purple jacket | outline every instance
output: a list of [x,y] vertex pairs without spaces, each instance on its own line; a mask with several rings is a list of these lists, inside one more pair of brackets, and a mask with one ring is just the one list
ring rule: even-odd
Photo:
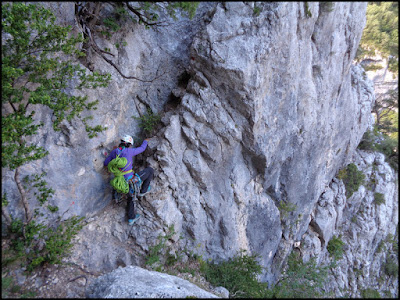
[[[127,160],[127,165],[120,171],[127,171],[132,169],[133,160],[133,156],[137,155],[141,153],[146,149],[148,142],[144,140],[141,146],[137,148],[124,148],[121,153],[121,149],[120,147],[119,147],[111,151],[111,152],[107,157],[104,162],[104,166],[107,166],[112,159],[116,158],[119,150],[120,153],[120,157],[125,157]],[[130,172],[124,175],[124,179],[128,179],[133,176],[133,172]]]

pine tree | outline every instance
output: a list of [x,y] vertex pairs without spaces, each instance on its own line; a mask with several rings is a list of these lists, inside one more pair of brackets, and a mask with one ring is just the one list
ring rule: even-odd
[[364,29],[360,45],[362,51],[366,54],[373,55],[377,51],[384,57],[389,59],[389,70],[398,75],[398,2],[369,2],[367,8],[367,21],[365,29]]

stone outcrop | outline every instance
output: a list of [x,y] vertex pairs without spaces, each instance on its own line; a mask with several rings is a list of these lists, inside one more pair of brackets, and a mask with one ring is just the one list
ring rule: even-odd
[[[305,261],[312,257],[317,257],[319,264],[328,265],[333,259],[327,251],[327,245],[333,236],[338,237],[343,241],[343,258],[337,261],[337,266],[332,271],[326,289],[333,292],[338,297],[361,298],[360,291],[369,288],[378,291],[383,295],[393,297],[398,294],[398,280],[385,272],[385,266],[390,258],[397,262],[397,251],[394,247],[398,242],[397,233],[398,215],[398,188],[397,184],[398,176],[385,160],[384,155],[378,152],[373,153],[357,150],[353,156],[353,162],[366,176],[364,183],[348,200],[345,194],[346,188],[342,181],[335,178],[322,194],[317,203],[311,215],[312,220],[307,231],[302,237],[300,248]],[[383,203],[378,202],[376,192],[384,195]]]
[[119,268],[112,272],[98,278],[88,289],[86,294],[88,298],[163,298],[221,298],[213,294],[202,289],[186,280],[170,275],[153,271],[146,270],[139,267],[131,266],[124,268]]
[[[171,22],[171,27],[148,31],[139,25],[125,28],[110,41],[99,41],[105,47],[111,48],[123,72],[147,79],[166,73],[152,83],[125,80],[102,59],[91,56],[91,61],[97,70],[111,72],[113,80],[109,87],[89,92],[89,100],[100,99],[94,121],[108,127],[100,136],[89,141],[80,122],[65,123],[61,132],[51,130],[51,114],[44,109],[36,114],[45,125],[36,143],[50,152],[48,157],[23,168],[25,174],[44,169],[48,170],[47,181],[57,189],[51,204],[59,206],[65,218],[74,214],[87,216],[93,223],[85,227],[78,238],[74,261],[92,269],[111,271],[118,266],[141,265],[145,254],[167,227],[173,225],[177,233],[170,241],[176,249],[187,247],[208,258],[218,261],[231,257],[241,249],[262,255],[260,263],[267,269],[260,279],[274,283],[294,243],[302,240],[323,241],[309,234],[310,222],[318,224],[325,243],[313,248],[318,255],[326,251],[326,244],[337,229],[338,220],[344,220],[351,215],[345,206],[345,200],[331,181],[340,168],[353,161],[353,154],[364,133],[373,120],[370,113],[374,100],[373,86],[361,68],[352,64],[365,23],[366,2],[338,2],[331,5],[320,2],[249,2],[201,3],[194,20],[180,19]],[[113,208],[117,213],[100,220],[95,217],[111,203],[110,176],[103,167],[104,156],[118,141],[120,135],[129,133],[134,136],[139,133],[138,123],[132,116],[142,116],[148,107],[162,115],[162,123],[145,152],[136,159],[143,163],[139,168],[150,166],[155,169],[152,192],[136,203],[142,217],[133,231],[127,227],[124,208]],[[9,197],[18,198],[12,172],[4,170],[2,180]],[[116,49],[113,43],[122,37],[128,42],[124,49]],[[13,205],[10,212],[16,216],[21,208]],[[328,223],[323,217],[332,213]]]

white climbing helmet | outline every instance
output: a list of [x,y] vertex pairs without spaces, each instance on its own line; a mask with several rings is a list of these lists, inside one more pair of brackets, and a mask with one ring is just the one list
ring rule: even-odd
[[129,135],[125,135],[120,139],[123,141],[127,143],[131,143],[129,144],[133,145],[133,138]]

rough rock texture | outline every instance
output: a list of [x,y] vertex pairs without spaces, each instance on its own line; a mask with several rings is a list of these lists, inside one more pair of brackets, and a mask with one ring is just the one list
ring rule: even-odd
[[[74,261],[95,271],[110,271],[118,267],[143,263],[143,257],[157,241],[157,237],[173,224],[177,233],[170,242],[176,247],[193,249],[204,257],[219,260],[231,257],[241,248],[261,255],[261,264],[267,268],[261,279],[274,282],[294,242],[300,241],[318,211],[317,203],[337,171],[352,160],[353,153],[363,134],[372,121],[370,113],[374,98],[372,85],[359,67],[352,64],[365,22],[366,2],[336,2],[330,9],[326,4],[315,2],[244,3],[240,2],[201,3],[194,20],[181,18],[169,27],[146,30],[139,25],[129,25],[109,41],[97,41],[113,52],[124,73],[147,79],[166,73],[152,83],[125,80],[106,63],[92,55],[90,59],[97,70],[111,72],[113,80],[109,87],[89,92],[89,100],[99,99],[100,103],[94,121],[108,127],[105,132],[90,141],[85,135],[83,125],[78,122],[65,123],[62,131],[56,134],[50,127],[51,113],[42,109],[36,116],[46,124],[36,143],[50,151],[49,156],[21,169],[25,175],[44,168],[48,170],[47,181],[58,190],[50,204],[59,206],[65,218],[74,214],[87,216],[94,222],[86,226],[78,238]],[[145,162],[139,168],[150,166],[156,170],[151,193],[136,203],[142,217],[133,231],[127,227],[124,207],[113,208],[116,214],[106,214],[103,219],[95,219],[111,202],[110,176],[103,167],[104,151],[109,151],[124,133],[139,134],[138,122],[130,117],[143,115],[148,107],[162,114],[162,125],[150,142],[148,148],[137,160]],[[3,169],[2,188],[11,199],[18,196],[12,172]],[[336,229],[336,223],[320,223],[328,240]],[[127,41],[127,47],[118,50],[113,45],[122,38]],[[10,212],[16,216],[21,206],[10,206]],[[345,210],[338,208],[336,213],[343,217]],[[71,3],[62,3],[70,10]]]
[[[397,184],[398,176],[385,160],[384,155],[380,153],[373,153],[357,150],[353,156],[353,162],[366,176],[365,183],[347,200],[345,194],[345,187],[342,181],[335,178],[322,194],[312,214],[312,221],[307,231],[302,238],[300,248],[305,262],[311,257],[317,257],[319,262],[326,265],[332,260],[326,248],[333,235],[340,238],[344,243],[343,248],[344,252],[343,257],[332,270],[326,289],[333,292],[338,297],[361,298],[360,291],[367,288],[379,291],[382,296],[395,297],[398,293],[398,280],[393,276],[386,276],[385,265],[390,257],[398,262],[398,254],[394,247],[398,242],[397,226],[398,222],[398,188]],[[384,195],[385,202],[379,205],[375,200],[374,193],[380,193]]]
[[129,266],[125,268],[119,268],[112,272],[98,278],[88,289],[86,294],[88,298],[189,298],[219,298],[218,296],[203,290],[190,282],[174,276],[153,271],[146,270],[139,267]]
[[[276,268],[289,249],[292,242],[299,239],[308,227],[311,211],[320,194],[340,167],[349,159],[369,123],[373,92],[371,85],[362,74],[361,70],[351,65],[362,30],[365,5],[361,3],[337,4],[332,12],[328,13],[316,5],[309,6],[313,16],[309,18],[304,14],[304,3],[264,3],[259,17],[252,16],[253,6],[236,2],[218,6],[211,21],[193,42],[191,72],[192,76],[182,100],[180,112],[165,119],[165,128],[160,134],[153,159],[147,159],[158,172],[151,204],[159,217],[169,224],[174,223],[176,229],[204,245],[204,251],[214,259],[223,259],[234,255],[241,247],[262,255],[264,267],[271,267],[274,258]],[[281,220],[278,207],[281,200],[296,206],[296,210]],[[296,228],[288,225],[298,220]]]

